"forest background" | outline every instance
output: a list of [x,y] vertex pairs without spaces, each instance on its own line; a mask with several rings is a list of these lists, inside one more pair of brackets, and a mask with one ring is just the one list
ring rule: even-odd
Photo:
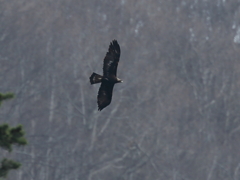
[[[12,92],[16,95],[14,99],[4,103],[0,110],[0,123],[7,123],[13,126],[20,124],[24,126],[28,145],[21,147],[15,147],[11,154],[0,149],[0,157],[9,156],[22,164],[21,168],[10,173],[7,179],[24,180],[76,180],[80,179],[93,180],[151,180],[155,179],[188,180],[240,180],[240,174],[240,66],[240,0],[234,0],[142,0],[138,1],[130,0],[109,1],[105,0],[91,0],[87,1],[73,0],[14,0],[8,1],[0,0],[0,93]],[[97,111],[96,97],[99,85],[90,86],[89,77],[92,72],[101,73],[104,56],[112,39],[117,39],[121,47],[121,56],[118,68],[118,76],[124,82],[115,86],[112,103],[101,112]]]

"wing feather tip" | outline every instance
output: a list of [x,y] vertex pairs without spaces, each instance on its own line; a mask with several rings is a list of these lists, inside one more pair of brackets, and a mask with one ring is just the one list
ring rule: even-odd
[[112,40],[112,41],[109,46],[109,52],[112,51],[114,51],[118,54],[120,54],[120,47],[117,40],[116,39]]

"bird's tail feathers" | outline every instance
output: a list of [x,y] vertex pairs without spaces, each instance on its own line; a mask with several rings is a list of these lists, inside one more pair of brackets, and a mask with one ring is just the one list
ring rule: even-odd
[[90,78],[90,83],[93,84],[100,83],[102,79],[102,76],[98,74],[94,73],[90,76],[89,80]]

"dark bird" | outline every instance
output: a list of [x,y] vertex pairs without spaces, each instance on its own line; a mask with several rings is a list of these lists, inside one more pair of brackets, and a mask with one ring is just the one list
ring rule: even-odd
[[98,110],[100,111],[111,103],[112,97],[113,88],[115,84],[115,83],[119,83],[123,81],[117,77],[117,68],[120,56],[120,47],[117,41],[118,40],[114,40],[110,43],[108,51],[104,59],[103,68],[103,76],[102,76],[98,74],[94,73],[90,76],[90,83],[92,84],[101,83],[101,85],[98,92],[97,100],[98,106]]

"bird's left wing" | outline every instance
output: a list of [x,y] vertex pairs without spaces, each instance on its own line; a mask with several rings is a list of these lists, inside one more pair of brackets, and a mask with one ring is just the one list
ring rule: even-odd
[[114,84],[107,81],[103,81],[101,84],[100,88],[99,88],[97,100],[98,106],[98,110],[100,111],[111,103],[112,97],[112,95]]

